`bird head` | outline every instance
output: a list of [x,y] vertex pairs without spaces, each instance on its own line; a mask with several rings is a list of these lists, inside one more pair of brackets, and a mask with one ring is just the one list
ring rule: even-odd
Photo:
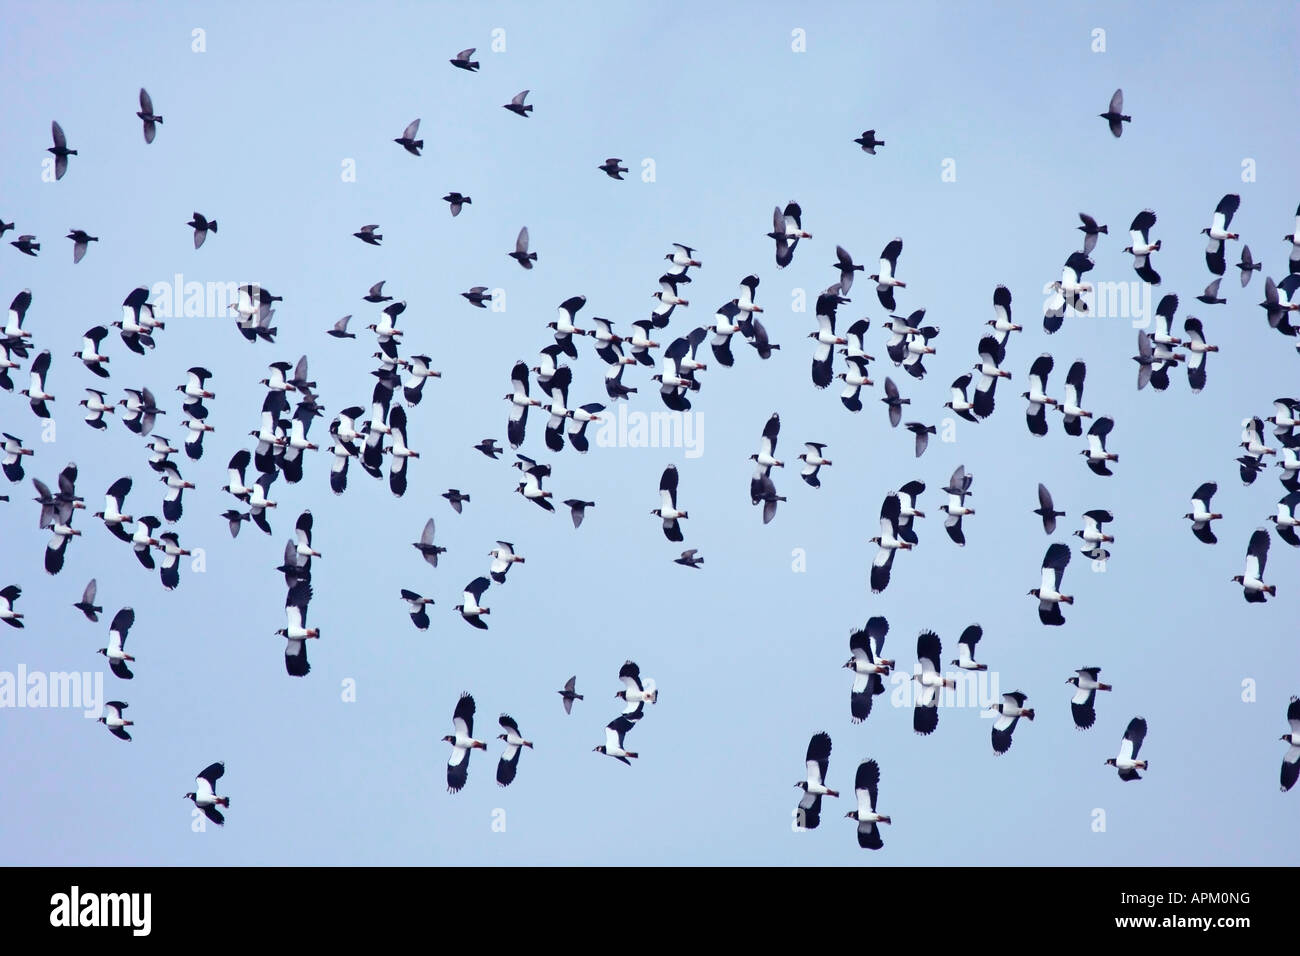
[[455,743],[455,737],[451,735],[448,735],[441,738],[442,742],[451,743]]
[[1065,683],[1073,685],[1078,687],[1079,681],[1078,676],[1067,679]]

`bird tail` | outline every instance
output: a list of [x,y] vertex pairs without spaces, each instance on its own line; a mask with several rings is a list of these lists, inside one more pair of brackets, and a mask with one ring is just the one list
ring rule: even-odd
[[218,232],[218,225],[217,221],[210,221],[208,225],[208,230],[215,234]]
[[527,256],[528,259],[532,261],[536,261],[538,257],[536,252],[530,252]]
[[1162,240],[1157,240],[1153,247],[1153,251],[1159,251],[1161,248]]
[[530,749],[534,749],[534,743],[529,741],[524,741],[524,746]]
[[585,699],[583,695],[574,694],[574,699],[579,700],[583,700]]
[[522,107],[525,112],[532,112],[534,109],[533,105],[529,104]]
[[1035,710],[1031,708],[1026,710],[1023,715],[1027,720],[1033,721],[1035,716]]
[[1099,683],[1097,689],[1101,691],[1111,691],[1113,686],[1104,683]]
[[227,795],[227,797],[220,797],[216,799],[216,804],[219,806],[228,808],[230,805],[230,799]]
[[625,752],[625,756],[629,758],[638,758],[640,754],[633,752]]
[[412,144],[417,148],[424,148],[424,140],[417,140]]
[[1103,225],[1097,230],[1101,234],[1109,234],[1108,229],[1108,225]]

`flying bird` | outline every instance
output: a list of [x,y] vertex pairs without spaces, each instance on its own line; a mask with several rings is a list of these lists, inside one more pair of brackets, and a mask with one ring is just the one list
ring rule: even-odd
[[401,145],[407,152],[415,156],[419,157],[425,142],[421,139],[417,139],[421,119],[417,118],[406,127],[401,136],[393,140],[397,144]]
[[140,109],[136,114],[141,120],[143,125],[142,129],[145,143],[152,144],[156,136],[156,126],[163,124],[163,117],[154,113],[154,107],[150,94],[142,87],[139,91],[139,101]]
[[806,830],[816,829],[820,822],[822,796],[838,797],[839,793],[827,787],[825,783],[832,746],[830,735],[820,731],[811,738],[806,754],[806,780],[798,782],[794,786],[804,791],[798,805],[798,810],[796,819],[797,829]]
[[1100,667],[1087,667],[1076,670],[1076,677],[1068,678],[1066,683],[1076,687],[1076,691],[1071,700],[1072,717],[1076,728],[1082,730],[1092,727],[1095,721],[1095,700],[1097,691],[1112,691],[1112,686],[1099,681]]
[[456,793],[464,787],[467,779],[470,753],[475,749],[487,749],[486,743],[473,739],[473,722],[476,708],[473,697],[468,692],[462,692],[453,713],[453,725],[456,733],[443,737],[443,741],[452,745],[452,751],[447,764],[447,788],[449,792]]
[[477,72],[480,67],[480,62],[472,60],[476,48],[468,48],[457,53],[455,57],[449,60],[450,64],[457,68],[471,72]]
[[1117,757],[1106,760],[1106,765],[1115,767],[1121,780],[1125,782],[1142,779],[1137,770],[1148,770],[1148,761],[1136,759],[1147,732],[1147,722],[1141,717],[1135,717],[1130,722],[1121,741],[1120,748]]
[[516,721],[508,715],[502,714],[497,722],[506,732],[496,738],[505,741],[505,747],[499,759],[496,776],[498,785],[502,787],[508,786],[515,778],[522,748],[534,749],[533,743],[523,738]]
[[1119,138],[1122,134],[1124,122],[1131,122],[1131,116],[1123,114],[1123,89],[1117,89],[1111,97],[1107,112],[1098,115],[1107,121],[1109,128],[1113,136]]
[[529,113],[533,112],[534,108],[531,104],[525,105],[524,101],[530,91],[528,90],[523,90],[512,98],[511,102],[502,107],[522,117],[526,118]]
[[45,150],[55,156],[55,180],[61,180],[66,172],[69,156],[78,155],[77,150],[69,149],[67,145],[66,137],[62,128],[58,122],[54,121],[51,126],[53,145]]
[[209,232],[215,234],[219,233],[217,220],[209,220],[196,210],[187,225],[193,229],[193,240],[195,250],[199,249],[204,243]]
[[224,816],[218,808],[229,808],[231,799],[227,796],[217,796],[216,791],[217,781],[225,774],[224,762],[216,762],[201,770],[195,781],[195,791],[183,795],[205,814],[208,820],[218,825],[224,825]]

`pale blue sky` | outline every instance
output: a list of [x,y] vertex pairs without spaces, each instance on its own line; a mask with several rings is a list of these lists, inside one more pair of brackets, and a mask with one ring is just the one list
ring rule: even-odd
[[[22,395],[0,395],[0,424],[37,449],[27,472],[49,482],[72,459],[91,512],[118,475],[137,479],[127,510],[157,513],[161,496],[137,439],[116,422],[96,434],[75,413],[92,376],[70,357],[86,327],[115,320],[130,289],[163,281],[260,281],[281,296],[276,346],[245,344],[227,318],[175,319],[143,359],[110,339],[112,393],[147,383],[168,409],[157,430],[177,443],[184,368],[212,368],[211,434],[203,461],[177,460],[190,481],[180,540],[207,551],[207,569],[169,593],[85,513],[61,575],[45,575],[30,482],[0,490],[0,582],[21,584],[28,628],[0,634],[0,669],[96,670],[112,612],[134,606],[135,681],[104,677],[108,695],[130,702],[136,740],[122,744],[74,710],[3,711],[0,857],[15,864],[462,864],[627,863],[774,864],[1284,864],[1296,861],[1298,796],[1276,789],[1286,702],[1300,687],[1295,627],[1299,557],[1275,537],[1268,572],[1278,599],[1249,607],[1229,579],[1281,493],[1274,471],[1243,489],[1233,462],[1241,421],[1295,390],[1297,355],[1263,323],[1259,276],[1244,293],[1230,271],[1220,308],[1193,301],[1208,280],[1199,233],[1223,193],[1241,193],[1237,227],[1269,275],[1281,276],[1296,203],[1294,4],[1258,4],[1226,21],[1223,5],[1046,7],[748,3],[723,12],[694,5],[448,5],[180,5],[8,4],[0,14],[0,217],[41,238],[39,260],[0,248],[0,298],[34,290],[27,326],[52,353],[57,442],[44,445]],[[523,451],[553,464],[556,495],[597,501],[581,530],[512,494],[517,473],[469,448],[489,434],[503,443],[509,367],[547,344],[555,305],[576,293],[620,329],[645,316],[671,241],[690,243],[703,261],[670,333],[702,325],[753,271],[777,354],[766,364],[738,340],[736,367],[702,374],[703,454],[624,448],[547,454],[536,418]],[[407,305],[405,354],[427,352],[444,375],[411,414],[412,488],[400,501],[356,469],[343,499],[329,493],[323,452],[298,486],[276,485],[275,536],[226,533],[225,462],[257,424],[266,363],[308,355],[327,415],[370,399],[373,308],[359,298],[379,278]],[[891,237],[904,237],[899,310],[923,307],[942,331],[924,383],[880,361],[912,400],[911,417],[938,423],[950,381],[973,364],[995,284],[1008,284],[1027,332],[1012,339],[996,415],[914,460],[910,434],[889,430],[876,385],[858,416],[809,382],[811,314],[791,313],[792,290],[825,288],[838,242],[869,267]],[[1218,345],[1204,393],[1135,391],[1134,332],[1127,319],[1071,319],[1050,339],[1040,329],[1042,289],[1078,244],[1078,210],[1111,225],[1095,252],[1095,281],[1132,280],[1125,227],[1142,207],[1157,210],[1163,281]],[[1039,711],[1000,758],[975,710],[945,711],[932,738],[913,735],[910,710],[881,706],[859,727],[848,722],[847,632],[875,613],[889,617],[888,653],[910,671],[918,631],[936,629],[949,659],[966,624],[984,625],[980,656]],[[1075,357],[1088,361],[1087,407],[1115,416],[1116,477],[1094,477],[1054,416],[1047,438],[1029,436],[1018,397],[1029,362],[1043,350],[1055,356],[1054,393]],[[1066,512],[1057,541],[1092,507],[1116,512],[1110,571],[1094,575],[1074,549],[1065,628],[1042,628],[1030,597],[1048,541],[1031,509],[1041,480]],[[299,510],[316,514],[313,673],[299,681],[283,673],[281,550]],[[536,744],[507,791],[494,785],[497,745],[473,756],[467,789],[445,793],[446,732],[462,689],[477,697],[481,738],[506,710]],[[789,500],[767,527],[747,498],[751,453],[772,410],[782,414],[781,456],[793,461],[803,440],[825,441],[834,464],[814,491],[788,466],[775,480]],[[928,483],[920,548],[900,558],[884,595],[866,586],[882,496],[913,477]],[[597,756],[625,657],[659,681],[661,700],[628,738],[641,757],[631,769]],[[844,791],[812,834],[790,832],[808,738],[823,729],[834,738],[828,783]],[[500,537],[529,559],[488,595],[490,631],[474,632],[450,609]],[[880,761],[885,850],[860,851],[848,820],[854,768],[866,756]],[[653,517],[660,470],[678,464],[686,541],[707,559],[700,572],[679,568]],[[228,826],[193,834],[186,793],[196,770],[225,759]],[[958,462],[977,475],[964,550],[942,534],[938,490]],[[1089,664],[1114,685],[1089,732],[1073,729],[1064,679]],[[1148,718],[1149,776],[1126,786],[1104,764],[1134,714]],[[770,209],[795,198],[811,233],[786,271],[773,266]],[[1192,488],[1217,479],[1220,545],[1201,546],[1182,520]],[[80,152],[59,184],[40,181],[52,118]],[[862,281],[840,318],[871,317],[870,351],[884,359],[881,306]],[[574,364],[574,401],[607,401],[589,341]],[[436,597],[431,630],[417,633],[397,595],[402,586]],[[449,553],[431,570],[409,546],[430,514]],[[1118,85],[1134,120],[1117,142],[1097,117]],[[505,313],[474,311],[457,294],[474,284],[507,289]],[[166,121],[146,148],[134,110],[143,84]],[[69,606],[96,575],[106,621],[93,627]],[[538,266],[526,274],[507,258],[520,225],[529,225]],[[427,152],[416,160],[390,141],[417,115]],[[196,208],[221,224],[198,253],[184,224]],[[566,718],[554,691],[575,671],[586,699]],[[102,237],[75,268],[65,233],[75,226]],[[635,369],[633,409],[660,409],[647,370]],[[537,109],[525,122],[499,108],[524,87]],[[322,332],[349,311],[358,340],[338,343]],[[476,45],[481,73],[454,71],[446,59]],[[452,188],[475,199],[455,221],[438,198]],[[888,143],[872,158],[851,143],[868,126]],[[619,184],[594,168],[611,154],[634,170]],[[473,495],[460,517],[438,495],[452,486]],[[372,221],[387,238],[374,250],[350,235]],[[1242,703],[1242,680],[1256,680],[1258,703]],[[1256,160],[1257,182],[1241,182],[1242,159]],[[1093,808],[1107,811],[1107,832],[1091,831]],[[206,30],[206,53],[191,52],[193,28]],[[340,702],[343,680],[356,680],[357,702]],[[635,175],[649,156],[656,182]]]

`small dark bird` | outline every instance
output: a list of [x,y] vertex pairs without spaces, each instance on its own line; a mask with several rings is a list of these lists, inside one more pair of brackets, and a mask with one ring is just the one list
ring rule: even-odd
[[53,146],[46,149],[55,156],[55,180],[61,180],[66,172],[67,166],[67,157],[78,154],[76,150],[68,149],[64,132],[56,120],[52,125]]
[[163,124],[163,116],[155,114],[151,97],[145,89],[141,88],[139,92],[139,98],[140,110],[135,114],[143,121],[143,134],[146,144],[150,144],[154,141],[156,134],[156,124]]
[[695,556],[698,554],[697,549],[690,549],[682,552],[680,558],[674,559],[674,563],[692,568],[698,568],[702,565],[704,558]]
[[529,234],[526,225],[520,231],[517,237],[515,249],[509,256],[525,269],[532,269],[532,262],[537,261],[537,253],[529,253]]
[[495,439],[488,438],[473,446],[474,448],[493,460],[497,460],[501,454],[503,450],[496,442]]
[[1114,137],[1119,138],[1122,134],[1123,122],[1131,122],[1131,117],[1123,114],[1123,94],[1122,89],[1117,89],[1111,99],[1107,113],[1099,114],[1100,118],[1106,119]]
[[571,509],[571,517],[575,528],[580,527],[585,517],[585,509],[591,507],[595,507],[595,502],[589,501],[583,501],[579,499],[567,499],[563,503]]
[[209,231],[214,234],[218,233],[218,223],[214,220],[207,220],[201,213],[193,212],[193,218],[186,224],[194,229],[194,246],[196,250],[202,246],[205,241]]
[[575,693],[576,683],[576,675],[570,677],[567,681],[563,689],[557,692],[562,696],[562,701],[566,714],[570,714],[573,701],[584,699],[583,695]]
[[343,339],[355,339],[356,335],[347,331],[347,326],[352,316],[348,314],[339,319],[330,330],[325,333],[333,337]]
[[84,614],[87,619],[93,622],[98,622],[98,615],[104,608],[94,604],[97,592],[97,581],[92,578],[84,590],[81,600],[73,605]]
[[1099,234],[1108,234],[1108,225],[1098,225],[1094,218],[1084,213],[1078,213],[1082,225],[1076,228],[1084,233],[1084,242],[1083,251],[1086,256],[1093,251]]
[[862,135],[853,141],[861,147],[864,152],[872,155],[876,155],[876,147],[885,145],[885,142],[876,138],[875,129],[864,131]]
[[467,292],[460,294],[465,298],[473,305],[479,308],[486,308],[485,303],[491,300],[492,296],[487,292],[487,287],[479,286],[474,286]]
[[852,286],[854,278],[854,272],[865,270],[863,265],[854,263],[849,253],[840,246],[836,245],[836,251],[837,261],[833,267],[839,270],[840,275],[839,286],[840,297],[847,296]]
[[442,198],[442,201],[449,203],[451,215],[455,217],[459,215],[462,209],[463,205],[472,204],[472,199],[457,192],[450,192]]
[[470,501],[470,496],[462,493],[456,489],[451,489],[442,495],[450,503],[452,508],[458,513],[462,513],[462,503]]
[[1041,517],[1045,533],[1050,536],[1056,531],[1056,518],[1065,516],[1065,512],[1054,511],[1054,503],[1049,491],[1043,484],[1038,483],[1038,492],[1039,507],[1032,512]]
[[1217,278],[1205,288],[1203,293],[1197,296],[1197,300],[1208,305],[1215,304],[1226,304],[1226,299],[1220,298],[1218,294],[1221,278]]
[[383,238],[382,234],[377,234],[376,230],[381,227],[377,224],[370,224],[361,226],[360,231],[352,234],[357,238],[366,243],[375,246],[379,246]]
[[605,162],[597,167],[603,171],[611,178],[616,180],[623,181],[623,175],[629,171],[628,168],[620,165],[621,160],[617,158],[607,158]]
[[243,522],[251,520],[251,512],[246,513],[242,513],[235,509],[228,509],[220,515],[227,520],[232,538],[237,537],[240,529]]
[[79,263],[84,256],[87,250],[89,242],[95,242],[99,241],[98,237],[91,236],[83,230],[78,229],[74,229],[65,237],[74,241],[74,255],[73,260],[74,264]]
[[936,433],[937,429],[935,425],[928,426],[918,422],[910,422],[905,424],[905,428],[913,433],[915,437],[915,457],[920,458],[928,446],[928,436]]
[[381,280],[370,287],[369,292],[363,298],[364,302],[379,303],[387,301],[391,301],[393,297],[383,294],[383,287],[386,280]]
[[897,427],[901,420],[902,410],[902,405],[910,404],[910,399],[900,398],[900,394],[895,383],[887,376],[884,385],[886,395],[879,400],[887,405],[891,427]]
[[528,113],[533,111],[534,107],[531,105],[524,105],[524,100],[531,91],[525,90],[517,94],[510,103],[502,105],[504,108],[522,117],[526,117]]
[[408,152],[418,157],[425,142],[421,139],[416,139],[420,124],[420,119],[416,118],[406,127],[401,137],[394,139],[394,142],[400,145]]
[[40,248],[40,243],[36,241],[36,236],[32,235],[20,235],[17,241],[10,241],[10,244],[25,254],[35,258]]
[[[1248,245],[1244,245],[1242,249],[1240,261],[1237,266],[1241,271],[1241,284],[1243,288],[1248,284],[1254,271],[1258,271],[1262,269],[1262,263],[1255,262],[1253,258]],[[0,235],[2,235],[4,230],[4,224],[0,221]]]
[[471,72],[475,72],[479,70],[480,66],[480,62],[471,60],[476,48],[469,48],[459,52],[456,56],[449,61],[452,66]]

